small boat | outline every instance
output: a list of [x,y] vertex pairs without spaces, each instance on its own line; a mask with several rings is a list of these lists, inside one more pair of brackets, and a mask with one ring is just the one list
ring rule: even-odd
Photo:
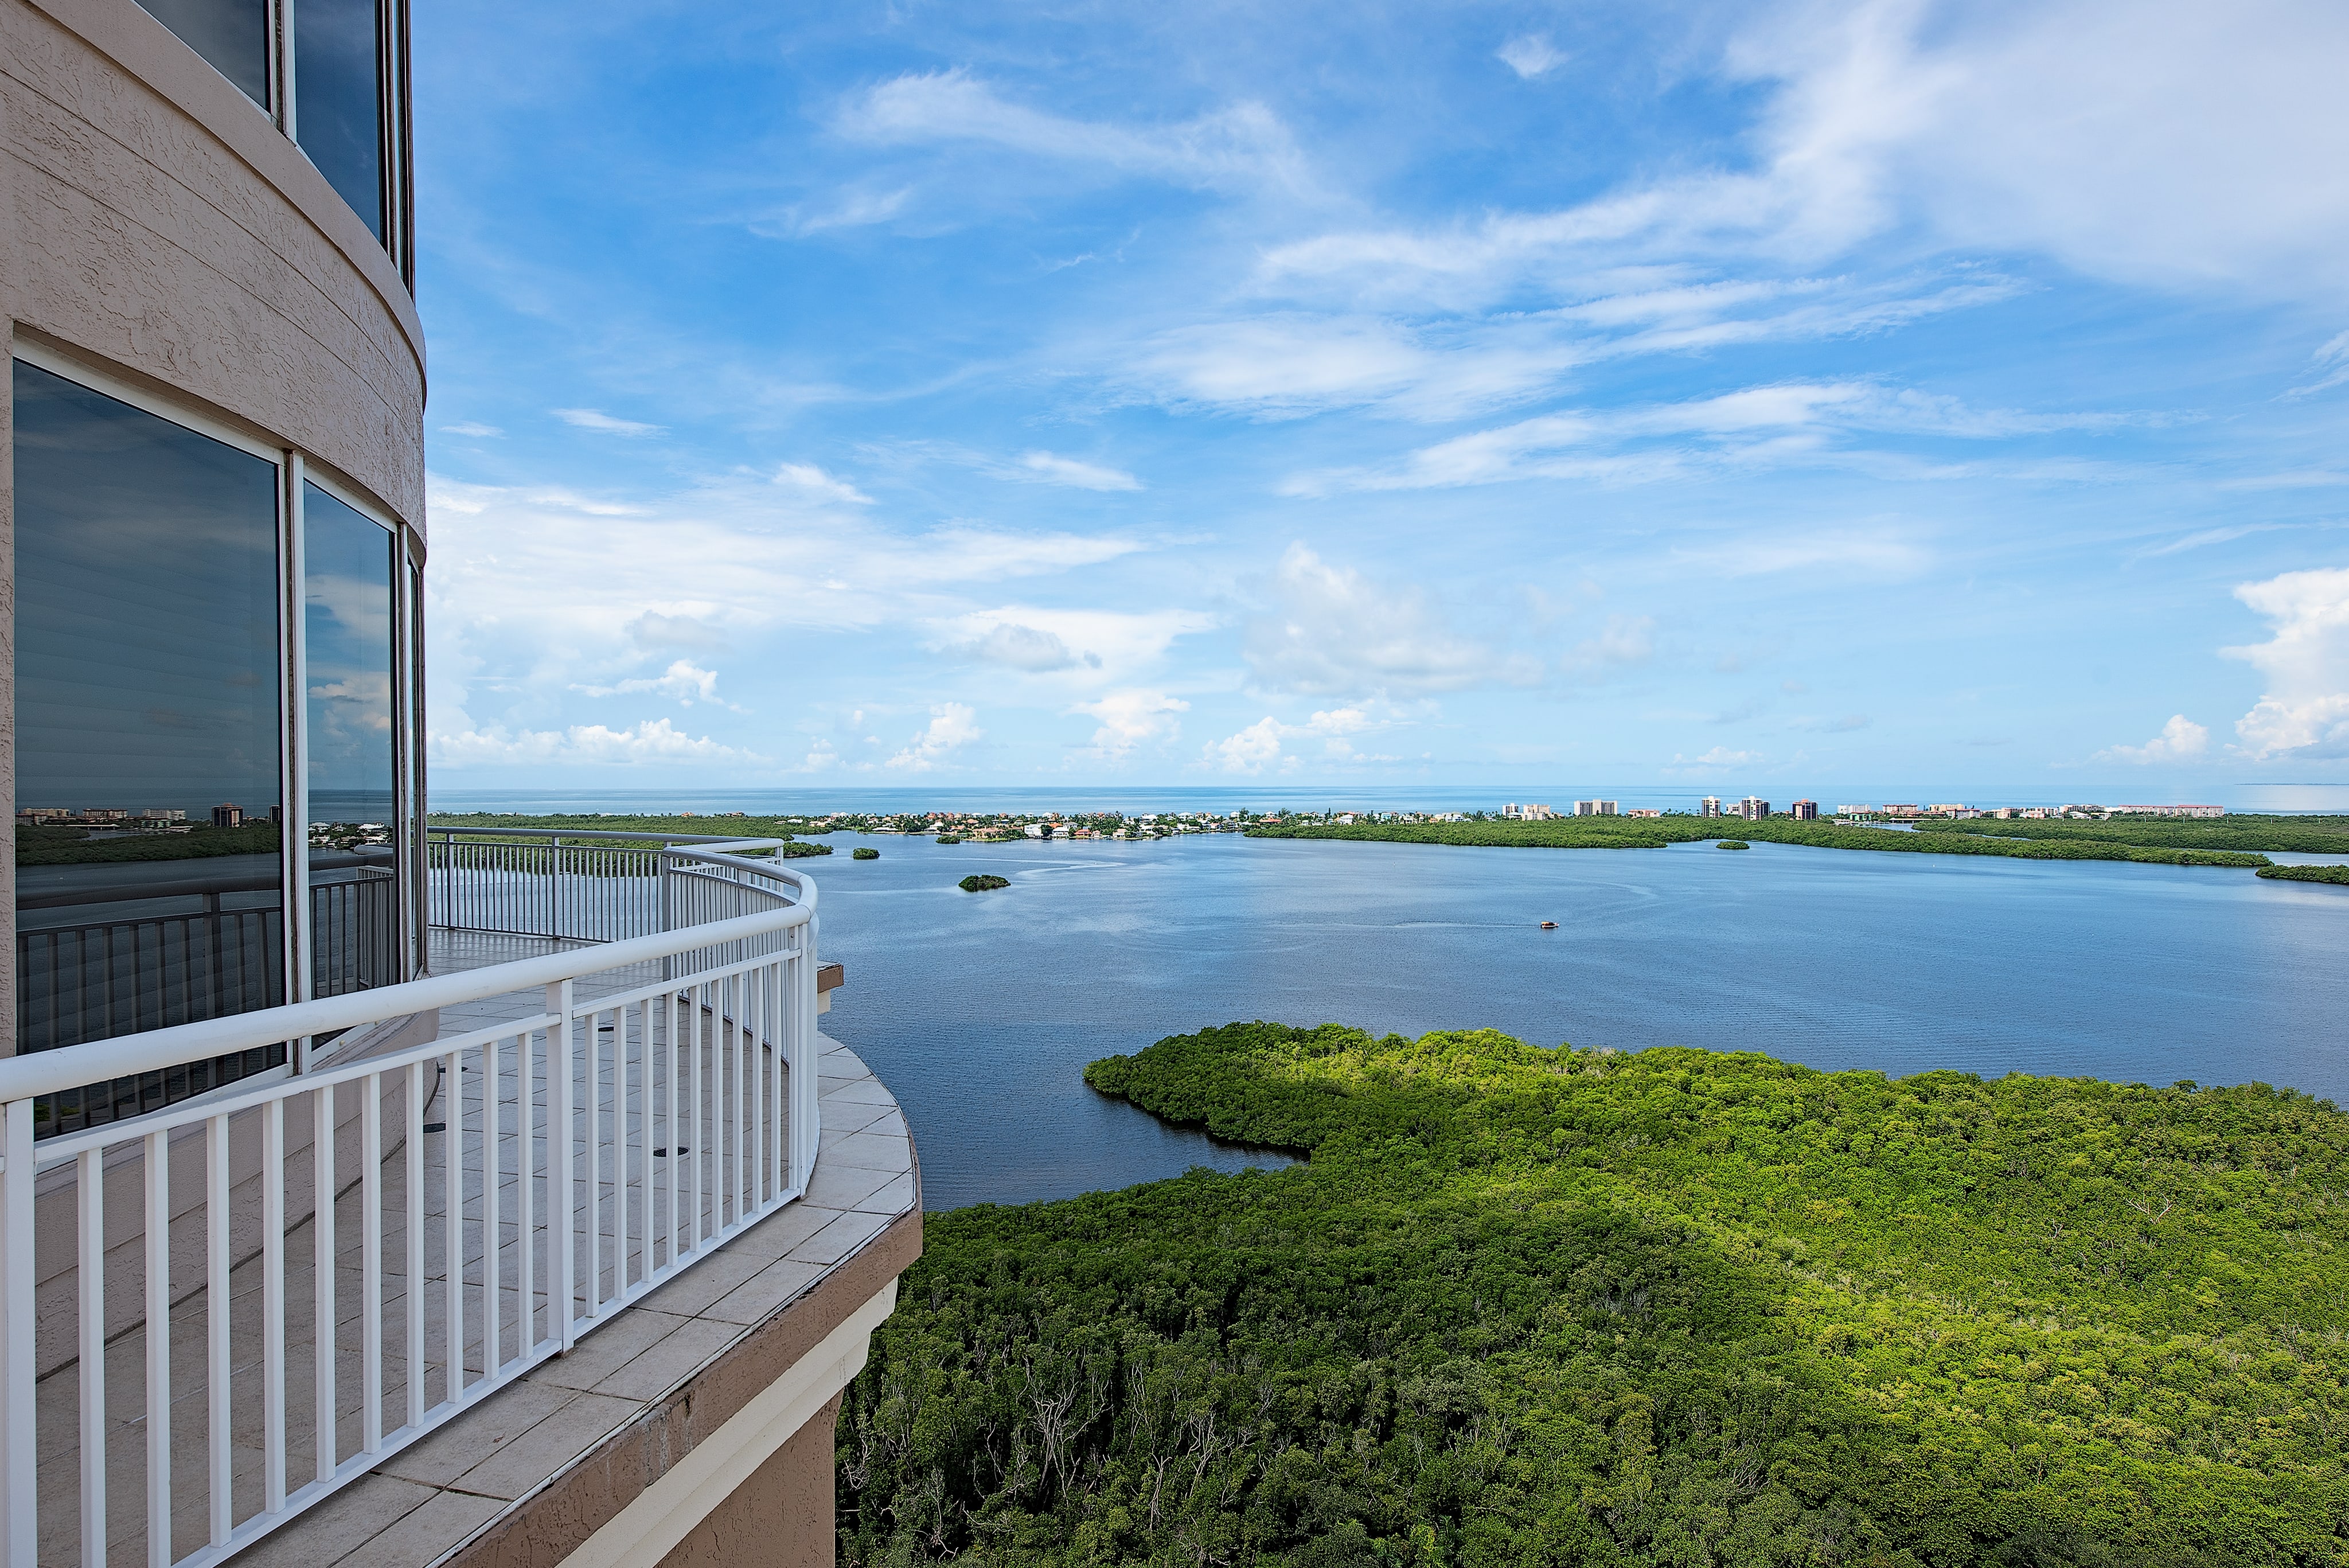
[[1553,920],[1545,920],[1540,923],[1540,929],[1547,930],[1557,929],[1557,922]]

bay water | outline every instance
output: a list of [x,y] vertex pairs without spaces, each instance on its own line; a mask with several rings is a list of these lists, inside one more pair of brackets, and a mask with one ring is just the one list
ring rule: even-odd
[[[1281,1158],[1172,1127],[1082,1085],[1087,1061],[1235,1019],[1352,1023],[1379,1033],[1493,1026],[1542,1045],[1757,1051],[1820,1068],[2085,1075],[2126,1082],[2266,1083],[2349,1100],[2349,888],[2260,879],[2245,870],[1825,850],[1758,842],[1743,853],[1700,844],[1624,851],[1510,849],[1201,836],[1140,843],[1065,840],[943,846],[916,836],[833,835],[832,857],[798,863],[819,878],[822,953],[848,966],[825,1031],[859,1052],[898,1097],[911,1122],[929,1209],[1057,1198],[1210,1168],[1280,1164]],[[1007,889],[966,894],[955,883],[974,871],[1009,877]],[[879,860],[853,861],[854,845],[879,847]]]

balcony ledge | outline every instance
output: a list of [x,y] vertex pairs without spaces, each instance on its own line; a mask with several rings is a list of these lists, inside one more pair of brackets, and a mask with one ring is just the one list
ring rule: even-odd
[[724,1559],[710,1506],[754,1476],[805,1427],[823,1440],[821,1497],[771,1497],[758,1527],[821,1532],[821,1542],[763,1544],[768,1553],[830,1561],[830,1419],[840,1390],[863,1365],[871,1330],[894,1303],[896,1279],[921,1251],[919,1164],[896,1102],[857,1056],[827,1037],[821,1061],[822,1141],[809,1192],[583,1338],[570,1353],[541,1365],[234,1558],[237,1568],[457,1565],[507,1568]]

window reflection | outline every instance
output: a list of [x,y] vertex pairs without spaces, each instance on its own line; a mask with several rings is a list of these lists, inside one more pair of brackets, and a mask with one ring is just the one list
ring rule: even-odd
[[295,140],[380,242],[385,235],[378,0],[301,0],[294,8]]
[[[41,1050],[279,1004],[285,999],[281,898],[276,465],[23,362],[14,364],[17,1051]],[[68,1094],[40,1108],[44,1133],[133,1114],[284,1060],[274,1047]]]
[[269,0],[140,0],[144,8],[264,109],[270,108],[269,52]]
[[305,484],[304,504],[309,873],[314,994],[324,996],[394,982],[400,977],[396,819],[396,734],[393,698],[396,602],[394,542],[391,532],[314,484]]

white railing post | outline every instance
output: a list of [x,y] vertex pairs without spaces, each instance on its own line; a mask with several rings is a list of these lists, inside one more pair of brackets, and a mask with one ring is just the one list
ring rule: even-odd
[[35,1141],[32,1101],[21,1098],[0,1107],[0,1508],[5,1508],[5,1523],[0,1525],[9,1563],[33,1563],[36,1556],[37,1460],[35,1414]]
[[[548,1297],[561,1351],[567,1352],[575,1343],[574,1230],[575,1201],[573,1170],[577,1146],[574,1126],[573,1086],[574,1046],[574,981],[567,979],[546,987],[544,1010],[553,1017],[547,1055],[550,1079],[548,1141],[550,1251]],[[596,1181],[593,1137],[586,1140],[590,1167],[585,1179]],[[595,1106],[587,1107],[592,1127]]]

